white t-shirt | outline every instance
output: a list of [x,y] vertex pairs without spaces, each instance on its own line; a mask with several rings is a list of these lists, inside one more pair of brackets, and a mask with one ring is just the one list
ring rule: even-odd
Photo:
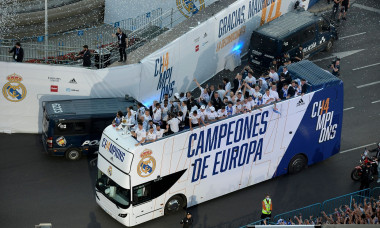
[[273,98],[274,100],[274,98],[269,92],[269,97],[266,93],[264,94],[262,100],[263,98],[263,104],[267,104],[267,100],[268,101]]
[[196,115],[200,116],[200,119],[201,117],[204,122],[205,118],[205,117],[207,114],[206,110],[201,111],[200,108],[197,112],[199,113]]
[[256,83],[256,78],[252,76],[251,79],[248,75],[244,80],[246,83],[247,81],[247,84],[251,87],[255,85]]
[[229,81],[225,86],[225,91],[230,91],[231,89],[231,84]]
[[136,132],[135,130],[137,141],[139,142],[144,138],[146,137],[146,131],[144,129],[140,130],[137,126]]
[[254,99],[253,98],[250,102],[248,99],[248,103],[250,103],[252,109],[256,104],[256,103]]
[[144,115],[144,122],[149,122],[147,121],[152,120],[151,116],[149,114],[148,116],[144,114],[143,117]]
[[172,132],[178,132],[179,130],[179,125],[180,121],[179,119],[175,117],[176,118],[173,118],[167,122],[169,125]]
[[201,96],[200,96],[204,101],[208,103],[210,100],[210,96],[206,91],[205,93],[204,88],[201,88]]
[[157,130],[155,134],[156,134],[157,139],[158,139],[162,138],[165,131],[164,129],[160,129],[159,131]]
[[192,113],[189,117],[189,119],[190,119],[192,124],[198,124],[198,121],[200,117],[199,115],[194,116]]
[[243,103],[243,106],[245,110],[251,110],[252,108],[251,103],[247,101],[247,103]]
[[213,111],[215,112],[211,112],[211,111],[207,113],[207,116],[209,120],[215,120],[218,116],[217,112]]
[[161,121],[162,112],[161,108],[157,109],[155,108],[153,111],[153,120],[154,122],[158,122]]
[[277,73],[275,72],[273,73],[269,73],[269,76],[272,80],[276,82],[277,81],[279,81],[279,77]]
[[227,112],[225,108],[223,112],[222,109],[219,109],[217,113],[218,115],[218,117],[223,117],[227,116]]
[[170,108],[169,109],[169,104],[167,107],[163,106],[162,111],[162,119],[163,121],[167,121],[168,119],[168,112]]
[[272,95],[274,99],[275,98],[277,101],[279,98],[278,92],[271,89],[270,91],[271,97]]
[[157,137],[155,133],[153,132],[152,134],[150,131],[147,133],[146,140],[155,140]]
[[221,90],[217,90],[217,94],[218,93],[220,98],[222,99],[224,96],[224,94],[227,92],[225,90],[219,89]]
[[187,114],[187,106],[181,106],[181,111],[183,112],[183,116],[181,117],[182,121],[184,121]]

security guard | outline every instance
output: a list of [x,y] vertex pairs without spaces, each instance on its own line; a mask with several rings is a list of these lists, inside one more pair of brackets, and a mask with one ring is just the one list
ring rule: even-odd
[[181,220],[180,224],[181,224],[183,228],[191,228],[193,223],[193,221],[192,216],[190,212],[188,212],[187,211],[186,216],[185,218]]
[[266,218],[270,219],[271,218],[272,204],[270,197],[270,196],[271,195],[267,194],[265,199],[262,202],[262,212],[261,219],[268,219]]

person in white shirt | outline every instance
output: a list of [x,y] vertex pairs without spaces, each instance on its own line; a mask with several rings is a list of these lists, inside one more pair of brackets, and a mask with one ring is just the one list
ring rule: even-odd
[[252,110],[252,107],[250,101],[249,103],[247,98],[245,98],[243,104],[243,108],[245,112],[248,112]]
[[248,89],[249,96],[253,96],[255,100],[261,93],[260,92],[260,86],[258,85],[256,85],[254,89],[247,84],[245,84],[246,86],[244,87]]
[[135,113],[133,111],[132,107],[128,107],[130,108],[127,108],[127,114],[124,119],[123,122],[124,123],[128,125],[126,126],[131,126],[135,125],[136,121]]
[[141,103],[137,103],[137,112],[136,119],[138,119],[142,116],[143,116],[145,112],[145,108]]
[[251,107],[251,111],[256,105],[256,103],[252,96],[249,96],[248,99],[248,103],[250,103]]
[[254,87],[256,84],[256,78],[254,77],[253,76],[251,71],[248,71],[248,75],[244,80],[246,83],[247,84],[251,87]]
[[233,104],[230,100],[230,102],[228,102],[228,104],[226,108],[227,116],[231,116],[235,114],[236,112],[236,106],[235,108]]
[[279,81],[279,77],[277,73],[276,71],[275,73],[275,69],[273,67],[271,68],[270,69],[269,77],[272,79],[270,80],[275,82]]
[[144,128],[143,129],[143,125],[141,121],[140,123],[139,121],[138,126],[135,131],[132,131],[132,135],[137,138],[138,143],[134,145],[137,146],[141,145],[144,141],[145,143],[146,136],[146,132]]
[[152,127],[151,126],[149,130],[146,134],[146,142],[153,142],[155,141],[157,137],[154,131],[154,128]]
[[193,111],[193,112],[189,117],[189,124],[191,132],[193,129],[193,127],[195,127],[199,126],[201,122],[202,122],[205,127],[206,125],[201,117],[199,116],[197,111]]
[[162,116],[163,126],[165,126],[168,119],[168,114],[170,111],[170,107],[167,100],[166,101],[165,99],[164,104],[162,108]]
[[143,114],[144,120],[143,121],[147,123],[150,122],[148,121],[153,119],[151,118],[149,110],[145,110],[144,115]]
[[180,108],[180,112],[181,110],[183,114],[181,120],[181,121],[185,121],[186,116],[188,112],[188,110],[186,102],[184,102],[186,101],[182,102]]
[[168,132],[169,125],[168,124],[166,129],[160,129],[162,128],[158,125],[156,128],[156,134],[155,132],[157,139],[157,140],[163,137],[164,133]]
[[153,110],[153,122],[158,125],[161,125],[162,113],[162,111],[160,103],[156,103],[156,105],[154,109]]
[[229,92],[227,92],[226,96],[228,100],[228,101],[232,101],[234,99],[235,95],[233,91]]
[[223,98],[226,94],[227,93],[224,89],[223,87],[225,87],[223,85],[219,85],[218,88],[217,93],[218,93],[220,98],[223,99]]
[[265,93],[262,98],[263,99],[263,103],[265,104],[269,104],[275,101],[274,97],[272,95],[271,97],[270,90],[268,89],[266,89]]
[[211,99],[209,92],[208,94],[207,88],[202,88],[198,81],[194,78],[193,80],[197,85],[201,92],[200,98],[199,99],[199,103],[206,104],[210,101],[210,97]]
[[243,107],[242,102],[239,98],[236,103],[236,113],[242,113],[244,111]]
[[215,111],[215,108],[214,107],[210,107],[210,112],[207,113],[207,119],[212,122],[213,121],[215,121],[217,119],[218,115]]
[[265,75],[263,74],[262,74],[259,79],[259,84],[261,88],[260,91],[263,95],[265,92],[267,88],[268,90],[268,85],[265,79]]
[[156,127],[157,125],[152,122],[154,121],[150,120],[149,120],[147,125],[145,127],[146,132],[148,132],[151,127],[153,127],[154,131],[156,131]]
[[277,87],[276,85],[272,85],[271,88],[270,93],[273,97],[275,100],[276,101],[281,101],[281,99],[280,99],[277,91]]
[[225,91],[227,92],[231,91],[231,83],[230,83],[228,78],[223,78],[223,82],[225,87]]
[[206,107],[206,111],[207,113],[211,111],[211,107],[213,107],[212,102],[211,104],[211,100],[207,105]]
[[206,108],[203,104],[198,111],[198,114],[203,121],[206,121],[207,117],[207,113]]
[[172,115],[171,113],[170,118],[167,122],[168,125],[166,126],[170,126],[170,130],[169,133],[177,133],[179,130],[179,125],[181,121],[179,117],[176,117],[173,113]]
[[224,105],[222,106],[221,107],[217,112],[218,116],[218,119],[222,119],[228,116],[227,115],[226,107]]

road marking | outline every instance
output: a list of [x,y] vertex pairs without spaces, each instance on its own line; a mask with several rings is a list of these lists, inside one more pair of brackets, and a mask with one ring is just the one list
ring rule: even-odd
[[362,85],[358,86],[357,87],[357,88],[361,88],[373,85],[380,83],[380,81],[375,81],[377,82],[374,82]]
[[366,6],[361,4],[356,3],[352,5],[355,7],[356,7],[370,11],[377,13],[380,13],[380,10],[375,8]]
[[371,102],[372,104],[380,102],[380,100],[375,101]]
[[367,32],[363,32],[361,33],[355,34],[342,37],[338,38],[340,39],[343,39],[355,36],[361,35],[366,33]]
[[379,65],[380,63],[377,63],[369,65],[366,66],[353,69],[352,68],[353,71],[365,68],[377,65]]
[[377,143],[372,143],[370,144],[369,144],[357,147],[342,151],[339,153],[344,153],[359,149],[365,147],[370,146],[375,144]]
[[349,110],[354,109],[354,107],[350,107],[342,110],[345,111]]
[[314,60],[311,62],[316,62],[324,60],[333,58],[337,57],[341,59],[354,54],[364,50],[366,49],[357,49],[359,50],[347,51],[334,53],[333,52],[331,56],[320,59]]

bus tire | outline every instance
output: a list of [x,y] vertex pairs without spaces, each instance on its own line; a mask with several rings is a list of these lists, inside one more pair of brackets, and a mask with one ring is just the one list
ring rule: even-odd
[[332,39],[330,39],[327,44],[325,48],[325,51],[328,52],[330,51],[333,46],[333,42]]
[[172,196],[167,202],[165,206],[165,215],[170,214],[172,214],[180,210],[180,209],[184,207],[185,203],[182,197],[178,195],[174,195],[176,196]]
[[303,170],[307,165],[307,158],[302,154],[298,154],[294,156],[289,163],[288,170],[290,174],[298,173],[299,172]]
[[71,161],[75,161],[80,159],[82,155],[81,151],[79,149],[73,148],[69,148],[65,153],[66,160],[67,159]]

